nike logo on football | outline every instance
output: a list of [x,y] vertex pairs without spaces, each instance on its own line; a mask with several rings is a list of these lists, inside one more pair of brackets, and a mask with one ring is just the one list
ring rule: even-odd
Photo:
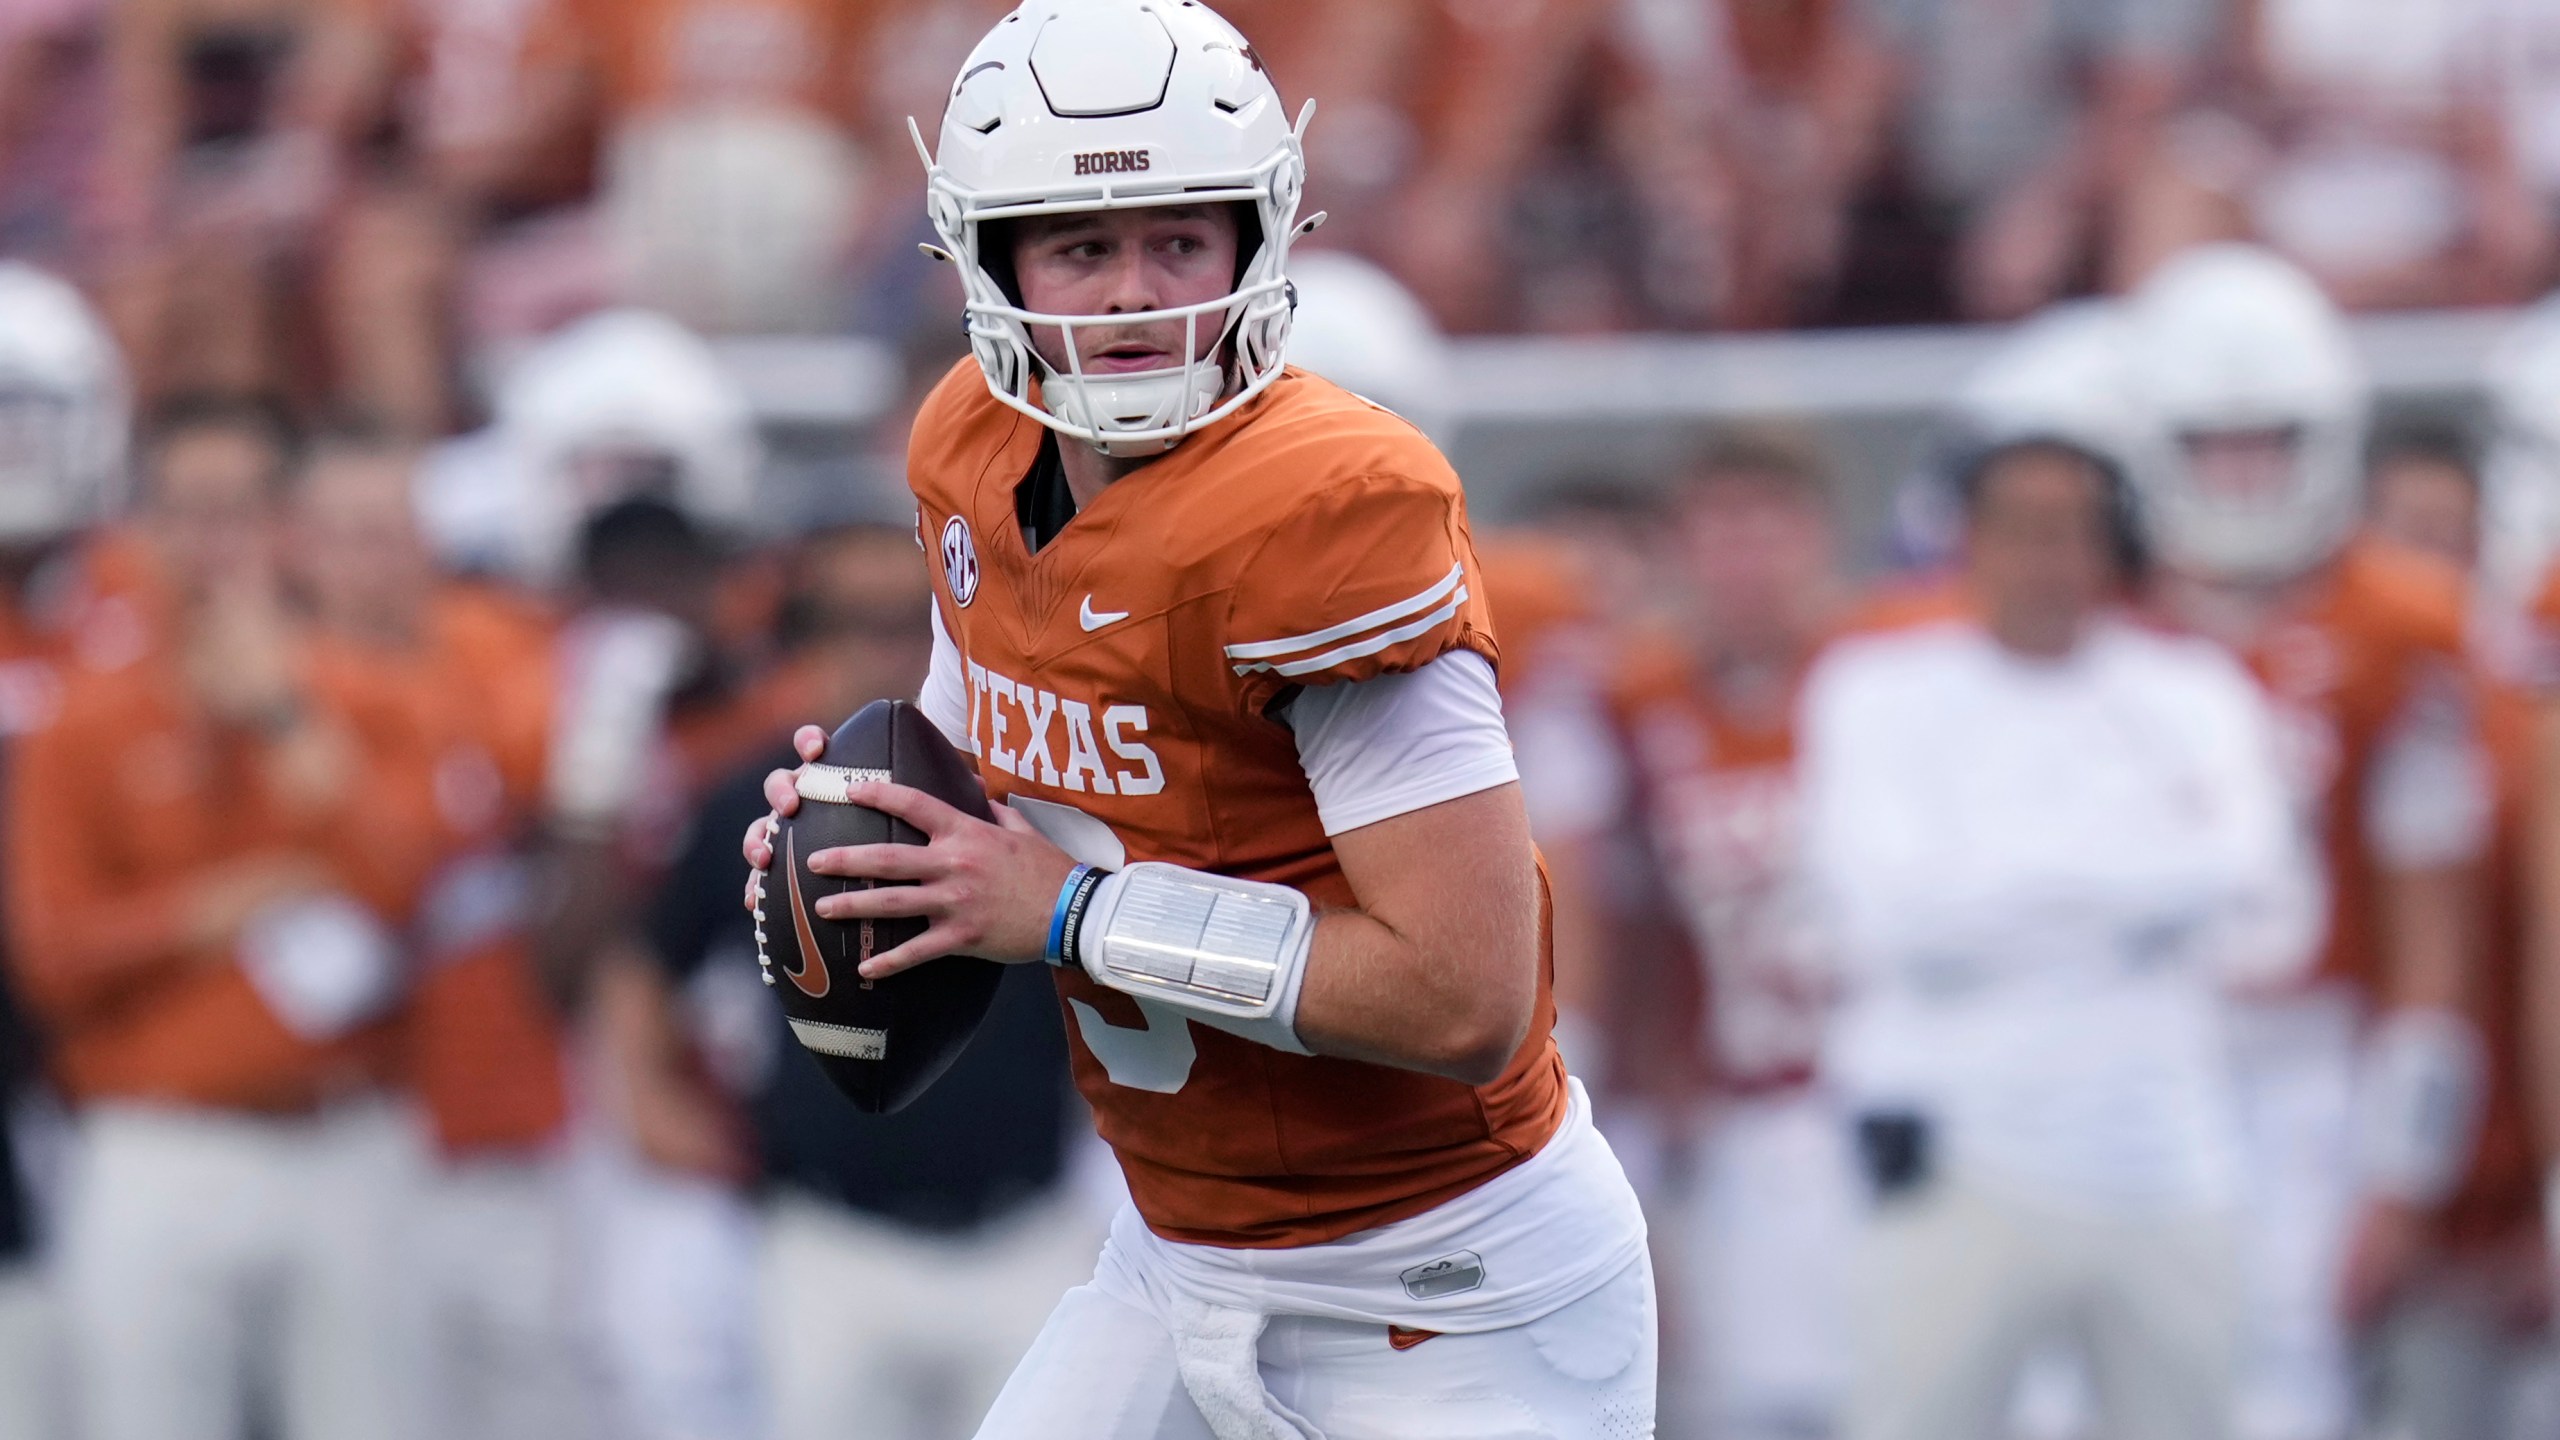
[[788,879],[789,901],[802,963],[796,968],[786,967],[785,973],[795,986],[812,999],[825,998],[831,987],[831,977],[803,901],[796,858],[796,836],[787,835],[784,866]]
[[1130,618],[1130,612],[1125,611],[1111,612],[1097,612],[1093,607],[1091,597],[1089,593],[1082,601],[1079,618],[1082,629],[1089,633]]

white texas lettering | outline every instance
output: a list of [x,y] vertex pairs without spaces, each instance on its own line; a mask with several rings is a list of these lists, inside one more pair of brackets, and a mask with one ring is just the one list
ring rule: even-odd
[[[1139,704],[1104,705],[1098,731],[1093,705],[1016,680],[969,660],[970,748],[995,768],[1019,778],[1083,794],[1147,796],[1161,793],[1167,784],[1162,758],[1143,738],[1152,727],[1147,710]],[[1019,752],[1008,745],[1009,711],[1019,714],[1024,722]],[[1066,754],[1063,767],[1053,757],[1050,735],[1063,728]],[[1124,764],[1115,770],[1103,751]]]
[[1053,693],[1025,685],[1017,688],[1017,699],[1026,716],[1027,728],[1017,772],[1028,780],[1033,763],[1037,762],[1039,783],[1055,786],[1059,781],[1059,773],[1049,757],[1048,735],[1059,708],[1059,698]]
[[1104,795],[1115,794],[1115,787],[1105,769],[1093,727],[1090,707],[1081,701],[1064,700],[1061,707],[1065,716],[1068,751],[1067,763],[1061,778],[1066,789],[1078,792],[1085,791],[1089,776],[1093,792]]

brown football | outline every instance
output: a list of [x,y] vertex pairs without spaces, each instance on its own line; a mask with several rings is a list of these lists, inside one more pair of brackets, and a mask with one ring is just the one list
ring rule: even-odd
[[1002,967],[983,960],[953,955],[875,982],[858,975],[862,961],[922,934],[925,919],[842,922],[820,918],[814,906],[822,897],[877,883],[817,875],[807,868],[811,855],[831,847],[884,843],[924,845],[924,834],[879,810],[822,798],[852,780],[889,780],[927,793],[981,820],[993,818],[973,765],[916,706],[904,701],[877,701],[835,730],[819,760],[802,770],[800,807],[775,831],[772,868],[758,877],[756,932],[763,977],[780,998],[794,1034],[859,1110],[890,1113],[910,1103],[947,1070],[974,1035],[995,994]]

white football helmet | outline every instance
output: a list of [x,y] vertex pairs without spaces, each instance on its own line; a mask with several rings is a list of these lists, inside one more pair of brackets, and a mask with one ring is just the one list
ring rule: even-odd
[[[927,167],[929,218],[964,279],[968,335],[994,396],[1060,433],[1124,458],[1158,454],[1239,407],[1281,374],[1292,316],[1286,263],[1292,242],[1323,218],[1296,219],[1305,177],[1301,138],[1312,104],[1291,124],[1257,54],[1232,26],[1195,0],[1029,0],[992,29],[967,59],[950,93],[936,155],[914,134]],[[987,224],[1049,214],[1223,202],[1252,205],[1260,234],[1243,237],[1251,252],[1230,295],[1204,304],[1103,317],[1041,314],[1026,310],[987,265]],[[1087,377],[1075,360],[1081,328],[1183,322],[1189,347],[1178,368]],[[1069,369],[1062,374],[1035,354],[1029,332],[1034,325],[1062,332]],[[1218,344],[1202,347],[1202,324],[1215,325]]]
[[1289,362],[1312,371],[1406,419],[1437,443],[1445,443],[1453,416],[1455,392],[1449,343],[1425,307],[1407,288],[1376,264],[1346,252],[1319,249],[1294,258],[1289,271],[1298,304],[1288,339]]
[[17,262],[0,262],[0,543],[27,543],[65,535],[112,513],[123,499],[130,400],[124,369],[113,339],[78,290],[52,275]]
[[2512,602],[2528,601],[2560,547],[2560,294],[2532,306],[2492,351],[2486,369],[2495,433],[2482,470],[2482,577],[2492,594]]
[[540,577],[557,576],[580,526],[602,510],[625,499],[657,498],[714,527],[737,527],[749,521],[763,452],[750,404],[704,341],[674,321],[653,312],[625,309],[590,315],[545,339],[515,363],[498,389],[494,419],[517,495],[515,528],[521,561]]
[[2135,392],[2145,430],[2142,458],[2133,471],[2153,541],[2171,567],[2213,578],[2259,584],[2298,576],[2328,559],[2353,531],[2362,509],[2362,449],[2369,406],[2369,383],[2339,310],[2306,274],[2264,248],[2228,243],[2196,247],[2168,261],[2126,301]]

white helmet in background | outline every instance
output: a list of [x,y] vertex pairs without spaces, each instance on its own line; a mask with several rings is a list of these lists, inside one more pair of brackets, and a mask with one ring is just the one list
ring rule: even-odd
[[2485,368],[2495,433],[2482,470],[2482,575],[2491,593],[2509,601],[2528,601],[2560,547],[2560,294],[2532,306],[2492,351]]
[[[1301,135],[1307,112],[1293,126],[1258,56],[1232,25],[1191,0],[1031,0],[995,26],[968,57],[951,91],[936,153],[927,154],[929,219],[963,276],[971,346],[997,399],[1067,436],[1125,458],[1158,454],[1241,406],[1281,374],[1291,321],[1287,267],[1305,175]],[[1038,215],[1227,202],[1251,206],[1259,234],[1246,234],[1240,278],[1228,296],[1203,304],[1103,317],[1036,314],[989,267],[988,224]],[[1192,343],[1180,366],[1138,373],[1086,376],[1076,362],[1076,332],[1096,326],[1182,322]],[[1035,353],[1028,332],[1035,326],[1061,331],[1069,369],[1060,373]]]
[[1437,443],[1444,443],[1453,418],[1455,389],[1448,342],[1425,307],[1407,288],[1376,264],[1350,253],[1326,250],[1306,253],[1292,260],[1289,278],[1298,300],[1289,339],[1289,360],[1405,418]]
[[85,299],[65,281],[21,263],[0,261],[0,543],[28,543],[66,535],[111,514],[123,500],[130,401],[125,373],[115,343]]
[[497,391],[494,423],[517,487],[521,561],[539,576],[557,577],[581,525],[619,501],[654,497],[713,527],[740,527],[750,520],[762,450],[749,401],[703,340],[662,314],[628,309],[603,312],[578,321],[542,341],[513,365]]
[[2351,534],[2363,509],[2362,454],[2369,403],[2369,383],[2340,312],[2305,273],[2268,251],[2239,243],[2192,248],[2167,262],[2126,301],[2135,391],[2147,431],[2143,459],[2134,472],[2152,539],[2170,566],[2211,578],[2256,583],[2284,580],[2327,561]]
[[2091,300],[2058,303],[2020,323],[1960,386],[1953,409],[1964,439],[1975,448],[1989,448],[2029,440],[2064,442],[2110,460],[2129,477],[2140,453],[2144,431],[2132,388],[2125,316],[2117,303]]

